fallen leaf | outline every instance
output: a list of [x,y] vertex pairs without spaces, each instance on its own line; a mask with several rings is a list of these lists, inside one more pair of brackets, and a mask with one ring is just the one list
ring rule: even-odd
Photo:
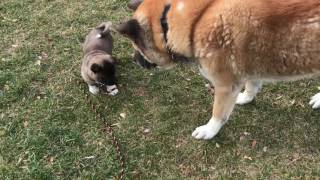
[[263,148],[263,152],[267,152],[267,147],[266,146]]
[[35,64],[36,65],[40,66],[41,65],[41,61],[39,60],[37,60]]
[[124,113],[120,113],[120,117],[125,118],[126,118],[126,114]]
[[146,130],[145,128],[143,132],[146,133],[150,133],[151,131],[151,129],[147,128]]
[[0,136],[4,136],[6,133],[6,131],[2,129],[0,129]]
[[180,148],[180,147],[185,145],[187,143],[185,139],[183,138],[177,138],[176,141],[176,146],[174,147],[179,148]]
[[251,134],[249,132],[246,132],[242,133],[246,136]]
[[4,90],[8,91],[10,89],[9,85],[4,85]]
[[141,97],[145,96],[146,91],[145,90],[144,88],[137,88],[135,91],[135,95]]
[[252,158],[250,156],[246,156],[245,154],[244,159],[248,159],[248,160],[252,161]]
[[217,143],[215,144],[217,148],[220,148],[220,145]]
[[294,105],[295,104],[295,100],[291,100],[290,102],[290,106]]
[[136,171],[132,171],[133,176],[138,176],[140,174],[139,171],[134,170]]
[[49,160],[49,164],[52,165],[54,160],[54,157],[50,157]]
[[239,156],[241,154],[240,149],[237,149],[236,152],[236,156]]
[[22,161],[24,157],[22,156],[20,156],[18,160],[17,165],[19,165]]
[[115,127],[115,126],[119,128],[120,126],[120,124],[119,123],[115,123],[111,125],[111,127]]
[[24,128],[28,127],[29,124],[28,121],[24,121],[23,124]]
[[82,158],[84,159],[94,159],[96,157],[94,156],[88,156],[86,157]]
[[257,142],[255,138],[252,142],[251,147],[253,149],[255,149]]
[[44,52],[41,52],[41,57],[44,59],[48,59],[48,54]]
[[290,162],[286,165],[289,165],[299,160],[300,158],[301,160],[300,154],[296,153],[291,156],[289,158]]

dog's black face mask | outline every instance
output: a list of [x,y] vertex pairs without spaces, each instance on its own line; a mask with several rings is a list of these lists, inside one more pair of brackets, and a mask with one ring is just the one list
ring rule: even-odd
[[157,65],[153,63],[148,62],[140,53],[140,52],[135,50],[134,57],[134,61],[139,65],[144,68],[149,69],[156,67]]
[[110,61],[104,61],[103,64],[94,64],[91,66],[91,70],[96,74],[98,83],[100,83],[106,85],[114,85],[117,83],[116,76],[116,69],[114,64],[109,62]]

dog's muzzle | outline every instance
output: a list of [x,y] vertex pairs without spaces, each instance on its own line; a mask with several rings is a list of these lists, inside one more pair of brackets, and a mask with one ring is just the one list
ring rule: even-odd
[[156,67],[157,65],[153,63],[148,62],[140,53],[139,51],[135,51],[134,56],[134,61],[139,65],[144,68],[149,69]]

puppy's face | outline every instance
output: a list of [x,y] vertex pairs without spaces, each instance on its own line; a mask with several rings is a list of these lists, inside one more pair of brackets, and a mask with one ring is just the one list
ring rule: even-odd
[[166,4],[164,0],[159,0],[155,1],[151,0],[144,0],[139,6],[134,15],[133,19],[123,23],[115,27],[113,29],[131,40],[134,48],[140,55],[135,57],[139,57],[141,59],[136,59],[136,61],[146,61],[150,64],[156,64],[158,67],[167,69],[172,67],[173,63],[168,53],[167,52],[166,45],[160,22],[163,10]]
[[105,85],[115,85],[116,83],[115,71],[115,66],[113,58],[110,56],[105,56],[101,57],[96,57],[90,61],[89,65],[90,69],[91,72],[89,74],[93,75],[89,78],[91,78],[97,83],[101,83]]

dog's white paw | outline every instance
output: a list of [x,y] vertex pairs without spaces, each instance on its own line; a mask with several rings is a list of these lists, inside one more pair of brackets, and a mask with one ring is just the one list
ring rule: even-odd
[[107,86],[107,94],[113,96],[117,94],[119,92],[116,85],[111,85],[113,86]]
[[202,126],[198,127],[193,131],[192,136],[197,139],[202,139],[207,140],[213,138],[219,131],[223,125],[223,123],[219,121],[211,119],[207,124]]
[[239,93],[237,97],[236,104],[241,105],[242,105],[252,102],[255,96],[249,95],[248,93],[244,92],[243,93]]
[[320,108],[320,93],[318,93],[312,97],[309,103],[312,107],[313,109],[317,109]]
[[98,87],[93,85],[89,85],[89,91],[93,94],[95,95],[99,93],[99,88]]

